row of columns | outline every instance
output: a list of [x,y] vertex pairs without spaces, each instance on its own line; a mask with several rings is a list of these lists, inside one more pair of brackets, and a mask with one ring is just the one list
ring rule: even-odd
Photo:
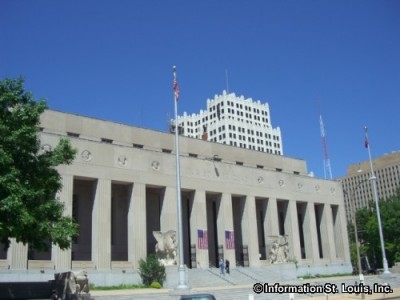
[[[345,233],[341,221],[341,217],[337,216],[334,223],[331,204],[318,204],[323,212],[320,216],[320,225],[317,221],[314,203],[308,202],[304,215],[304,228],[306,259],[307,263],[316,263],[327,260],[331,262],[344,259],[344,244],[340,241]],[[97,270],[112,268],[111,255],[111,197],[112,181],[108,179],[98,179],[92,213],[92,261]],[[135,182],[132,187],[129,204],[127,223],[128,229],[128,260],[135,268],[140,258],[145,258],[148,252],[147,246],[146,213],[146,183]],[[249,266],[260,266],[258,232],[256,212],[256,195],[241,196],[244,202],[241,225],[243,244],[248,245]],[[199,266],[209,266],[209,249],[197,249],[197,229],[207,229],[207,190],[195,190],[190,218],[191,241],[187,245],[196,244],[196,259]],[[223,245],[224,257],[232,262],[236,261],[235,249],[226,249],[224,231],[234,229],[232,195],[228,193],[221,193],[220,198],[220,209],[217,220],[218,226],[218,243]],[[301,265],[301,255],[300,235],[298,217],[298,200],[281,200],[287,202],[287,208],[285,220],[285,232],[289,238],[290,256],[296,259]],[[175,187],[166,187],[160,215],[160,226],[162,232],[177,228]],[[28,246],[12,241],[7,260],[11,269],[27,269]],[[279,236],[279,230],[278,199],[269,197],[267,201],[265,233],[271,236]],[[63,188],[59,196],[60,201],[65,205],[65,215],[72,215],[74,177],[70,175],[62,175]],[[52,251],[52,260],[55,269],[60,270],[71,269],[71,249],[63,250],[53,244]],[[320,247],[323,248],[324,256],[320,257]],[[320,231],[318,239],[318,225]],[[338,216],[340,211],[335,210]]]

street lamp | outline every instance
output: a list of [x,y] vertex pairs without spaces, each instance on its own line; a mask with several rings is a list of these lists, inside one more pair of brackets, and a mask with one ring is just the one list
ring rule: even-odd
[[369,158],[371,173],[371,177],[370,179],[372,183],[373,188],[374,198],[376,206],[376,210],[378,223],[380,238],[383,262],[384,274],[390,274],[390,272],[388,268],[388,263],[386,257],[384,243],[384,239],[381,221],[378,193],[377,191],[376,180],[377,179],[375,175],[373,165],[372,163],[371,152],[369,144],[367,129],[367,127],[364,128],[365,132],[365,146],[368,150]]

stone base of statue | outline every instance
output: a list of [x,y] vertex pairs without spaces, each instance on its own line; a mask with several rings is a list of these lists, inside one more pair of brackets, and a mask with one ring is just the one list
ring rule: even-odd
[[89,292],[89,282],[86,271],[82,271],[76,272],[69,271],[69,272],[58,273],[54,274],[55,278],[54,282],[55,288],[53,292],[55,294],[53,295],[54,299],[59,299],[55,297],[67,300],[90,300],[92,299]]

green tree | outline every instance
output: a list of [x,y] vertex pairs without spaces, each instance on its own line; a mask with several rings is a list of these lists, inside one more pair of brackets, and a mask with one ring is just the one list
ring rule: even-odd
[[45,101],[36,101],[29,92],[24,91],[23,79],[6,79],[0,81],[0,241],[7,249],[11,238],[15,238],[19,242],[28,243],[31,248],[41,251],[46,250],[50,241],[64,249],[69,248],[71,244],[71,239],[77,235],[77,225],[73,221],[71,217],[63,216],[64,207],[55,197],[56,193],[62,188],[61,178],[55,167],[61,164],[71,164],[77,150],[72,149],[67,139],[61,139],[54,149],[47,151],[41,150],[38,127],[41,115],[47,107]]
[[141,259],[139,262],[139,273],[141,277],[142,281],[144,285],[149,286],[154,282],[158,282],[162,285],[166,278],[166,275],[165,266],[160,263],[156,255],[152,254],[154,255],[149,255],[146,259],[146,260]]
[[[382,226],[385,244],[385,251],[389,266],[400,260],[400,190],[398,190],[396,194],[385,201],[380,201],[379,204],[381,215]],[[369,208],[365,208],[357,211],[357,224],[359,228],[359,238],[362,243],[370,261],[379,264],[374,267],[382,267],[382,256],[379,232],[375,202],[369,202]]]

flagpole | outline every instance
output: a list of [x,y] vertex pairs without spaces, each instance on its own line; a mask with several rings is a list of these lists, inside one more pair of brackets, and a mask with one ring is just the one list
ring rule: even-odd
[[178,286],[175,288],[178,290],[185,290],[189,289],[186,280],[186,269],[184,263],[183,237],[182,220],[181,186],[180,179],[180,169],[179,146],[179,133],[178,122],[177,105],[179,94],[179,89],[176,78],[176,65],[173,68],[174,86],[174,100],[175,122],[175,141],[176,163],[176,185],[177,207],[178,229],[178,244],[179,248],[178,253],[179,262],[178,271]]
[[384,274],[390,274],[390,272],[388,268],[388,263],[386,258],[383,233],[380,214],[379,201],[376,182],[377,179],[375,175],[373,166],[372,161],[371,152],[368,137],[368,131],[367,127],[364,128],[365,134],[365,145],[368,150],[369,159],[371,172],[371,177],[370,179],[372,183],[373,188],[374,198],[376,206],[377,217],[379,230],[380,239],[381,247],[383,262]]

